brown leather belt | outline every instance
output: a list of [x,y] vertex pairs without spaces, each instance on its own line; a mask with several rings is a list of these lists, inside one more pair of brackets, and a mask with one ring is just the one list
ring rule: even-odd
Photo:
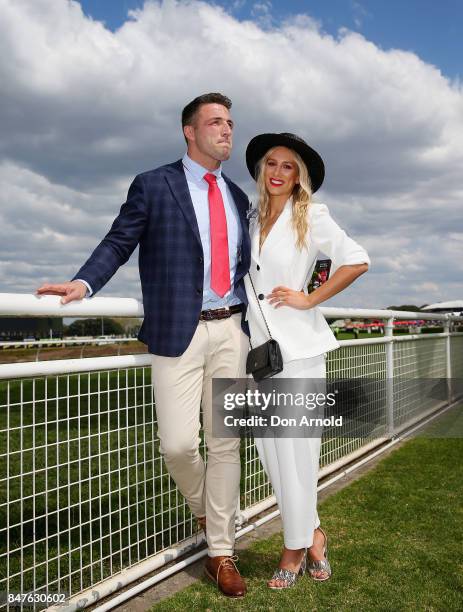
[[208,321],[228,318],[232,315],[243,311],[243,304],[239,304],[237,305],[233,305],[229,307],[225,307],[217,309],[213,309],[201,311],[200,318],[201,321]]

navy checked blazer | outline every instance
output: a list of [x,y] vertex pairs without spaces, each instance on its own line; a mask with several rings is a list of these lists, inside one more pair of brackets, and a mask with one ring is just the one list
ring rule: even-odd
[[[144,308],[144,319],[138,338],[148,346],[148,352],[163,356],[179,356],[187,349],[198,324],[202,304],[204,269],[202,247],[195,213],[182,163],[180,161],[137,175],[130,186],[127,198],[110,230],[83,266],[73,278],[85,280],[95,293],[103,287],[139,244],[139,266]],[[250,243],[246,213],[249,207],[249,201],[245,193],[234,183],[222,173],[224,179],[231,192],[238,211],[242,229],[242,242],[234,280],[235,295],[246,305],[247,301],[243,279],[250,266]],[[242,326],[244,332],[250,334],[243,314]]]

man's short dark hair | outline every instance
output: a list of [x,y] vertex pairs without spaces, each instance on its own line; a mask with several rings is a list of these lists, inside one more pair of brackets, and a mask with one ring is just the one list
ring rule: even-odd
[[186,105],[182,112],[182,129],[187,125],[192,125],[196,114],[201,106],[205,104],[220,104],[230,110],[232,103],[229,98],[220,93],[206,93],[197,97]]

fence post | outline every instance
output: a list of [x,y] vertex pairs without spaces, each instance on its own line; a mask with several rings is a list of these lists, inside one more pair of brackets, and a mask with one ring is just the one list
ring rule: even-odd
[[446,371],[447,393],[447,399],[449,405],[452,400],[452,382],[451,378],[452,374],[451,353],[451,345],[450,328],[451,322],[449,318],[447,318],[444,323],[444,332],[446,335],[445,342],[446,340]]
[[393,341],[393,325],[394,317],[388,317],[384,326],[385,336],[392,338],[386,345],[386,409],[387,413],[386,416],[387,434],[391,439],[394,435],[394,388],[393,384],[394,376]]

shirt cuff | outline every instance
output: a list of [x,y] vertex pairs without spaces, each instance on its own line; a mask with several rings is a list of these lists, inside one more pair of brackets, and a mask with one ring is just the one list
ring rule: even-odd
[[90,296],[94,293],[93,292],[90,286],[85,280],[78,278],[77,279],[73,279],[80,282],[84,284],[87,288],[87,293],[85,297],[92,297]]

